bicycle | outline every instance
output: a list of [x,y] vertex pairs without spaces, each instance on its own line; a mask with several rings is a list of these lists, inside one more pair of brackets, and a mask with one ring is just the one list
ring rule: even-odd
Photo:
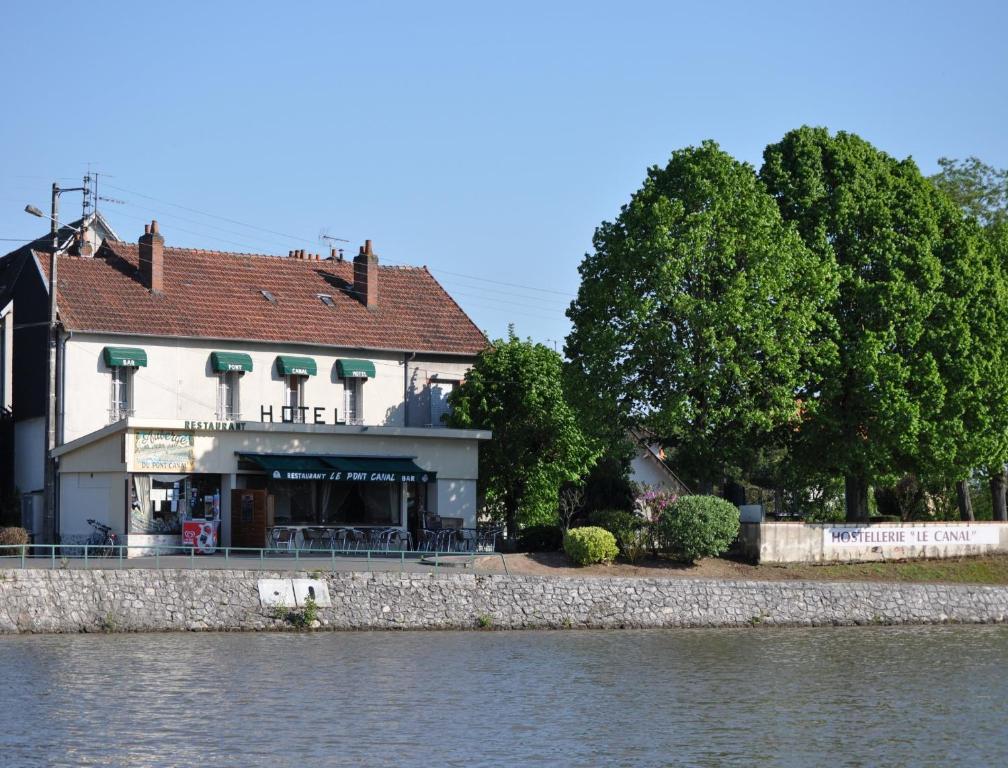
[[94,529],[86,541],[88,554],[100,557],[110,557],[115,553],[118,542],[117,534],[114,533],[111,527],[98,522],[93,519],[88,519],[87,523]]

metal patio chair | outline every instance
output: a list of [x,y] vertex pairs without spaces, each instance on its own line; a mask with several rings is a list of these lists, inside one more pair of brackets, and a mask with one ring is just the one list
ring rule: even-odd
[[272,548],[277,549],[285,549],[289,551],[296,548],[296,541],[297,529],[280,526],[276,526],[271,531]]

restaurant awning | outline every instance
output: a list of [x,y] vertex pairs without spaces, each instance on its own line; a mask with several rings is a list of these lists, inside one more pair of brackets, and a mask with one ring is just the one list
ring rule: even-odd
[[236,453],[240,461],[249,463],[269,473],[273,479],[290,480],[322,480],[340,482],[435,482],[437,473],[422,469],[412,459],[404,458],[364,457],[276,454]]
[[147,356],[145,350],[140,348],[120,347],[105,347],[102,354],[106,366],[111,367],[147,367]]
[[317,375],[317,368],[315,360],[309,357],[294,356],[288,355],[279,355],[276,362],[278,371],[281,376],[299,375],[304,376],[312,376]]
[[336,364],[338,377],[343,378],[374,378],[376,374],[375,364],[372,361],[360,359],[337,359]]
[[244,353],[222,352],[215,351],[211,353],[211,364],[213,372],[229,372],[233,371],[250,372],[254,369],[250,355]]

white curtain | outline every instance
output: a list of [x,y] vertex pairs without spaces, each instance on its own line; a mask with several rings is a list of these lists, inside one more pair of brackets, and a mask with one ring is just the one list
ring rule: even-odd
[[131,508],[130,523],[130,533],[147,533],[152,529],[153,523],[151,496],[152,481],[150,475],[138,474],[132,474],[135,500]]

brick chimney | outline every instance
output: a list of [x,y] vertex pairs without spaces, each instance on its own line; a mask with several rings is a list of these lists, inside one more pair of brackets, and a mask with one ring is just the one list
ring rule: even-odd
[[353,290],[359,300],[368,308],[376,308],[378,301],[378,257],[372,250],[372,240],[366,240],[365,245],[360,247],[359,254],[353,259]]
[[159,232],[157,220],[152,220],[151,224],[144,227],[144,233],[139,239],[139,267],[143,284],[153,293],[160,294],[164,292],[163,271],[163,263],[164,239]]

